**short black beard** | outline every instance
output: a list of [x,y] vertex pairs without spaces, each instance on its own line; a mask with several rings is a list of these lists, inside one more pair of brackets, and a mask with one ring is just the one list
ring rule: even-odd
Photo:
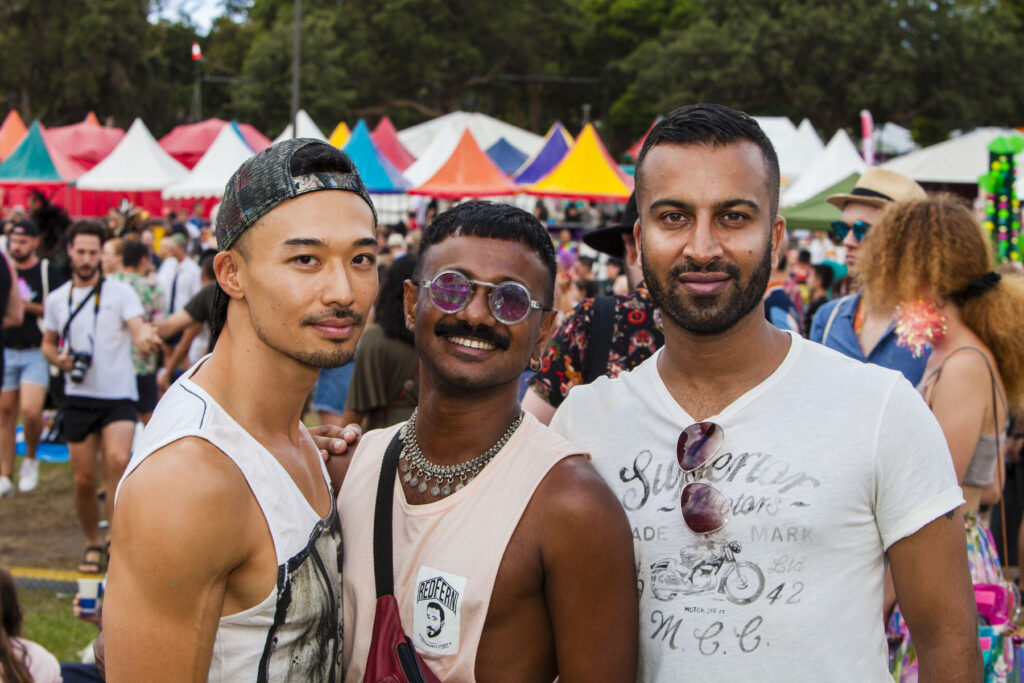
[[[647,287],[652,299],[661,311],[683,330],[698,335],[718,335],[731,328],[757,306],[762,304],[771,272],[771,250],[769,246],[757,267],[744,282],[738,266],[715,262],[700,267],[691,261],[673,266],[663,282],[649,267],[646,259],[640,259]],[[683,273],[707,273],[711,272],[726,273],[733,279],[728,286],[733,289],[720,295],[716,306],[713,297],[695,297],[691,303],[686,302],[677,280]]]
[[31,251],[20,257],[16,256],[13,252],[8,252],[14,262],[19,264],[25,262],[31,258],[32,253]]

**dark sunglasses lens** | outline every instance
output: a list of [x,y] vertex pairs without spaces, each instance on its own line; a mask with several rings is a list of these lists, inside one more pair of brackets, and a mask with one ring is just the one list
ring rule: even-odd
[[727,497],[714,487],[708,484],[700,483],[691,483],[684,487],[681,496],[681,510],[684,521],[688,528],[695,533],[710,533],[721,529],[731,518],[731,506]]
[[863,241],[863,240],[871,225],[862,221],[856,221],[852,227],[854,235],[858,242]]
[[461,310],[471,298],[472,292],[472,284],[458,272],[444,272],[435,277],[430,286],[432,301],[440,310],[451,313]]
[[524,319],[530,310],[530,300],[529,293],[522,287],[516,284],[506,283],[495,288],[490,297],[492,309],[498,319],[505,323],[515,323]]
[[846,223],[842,221],[836,220],[831,223],[830,232],[830,237],[835,244],[841,244],[850,230],[850,226]]
[[681,469],[688,472],[696,469],[707,463],[720,447],[724,438],[723,429],[718,425],[711,422],[701,422],[689,426],[680,434],[677,444],[677,461]]

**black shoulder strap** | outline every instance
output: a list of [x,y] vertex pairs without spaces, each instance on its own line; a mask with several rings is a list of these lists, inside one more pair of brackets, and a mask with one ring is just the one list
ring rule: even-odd
[[612,336],[614,329],[615,309],[616,299],[612,296],[601,295],[594,298],[594,307],[586,353],[584,373],[584,383],[589,383],[606,374],[607,363],[611,348]]
[[382,463],[377,492],[374,520],[374,531],[373,546],[375,579],[377,598],[394,593],[393,562],[392,512],[394,483],[397,472],[398,462],[402,446],[402,429],[398,429],[387,448]]

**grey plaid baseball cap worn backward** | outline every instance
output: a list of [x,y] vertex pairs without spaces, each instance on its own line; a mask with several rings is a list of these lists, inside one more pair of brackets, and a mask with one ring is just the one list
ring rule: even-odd
[[[224,250],[230,248],[237,238],[271,210],[285,201],[315,191],[331,190],[352,192],[364,200],[371,209],[376,226],[377,214],[372,201],[353,163],[344,153],[325,142],[307,138],[297,138],[279,142],[249,158],[239,167],[228,181],[217,217],[215,231],[218,248]],[[292,174],[292,159],[296,152],[311,145],[322,146],[337,156],[337,170],[321,171],[296,176]]]

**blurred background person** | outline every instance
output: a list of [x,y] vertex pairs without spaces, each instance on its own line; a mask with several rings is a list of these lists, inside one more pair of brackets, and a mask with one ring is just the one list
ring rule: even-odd
[[62,683],[61,668],[56,658],[41,645],[21,637],[22,615],[15,582],[12,576],[6,569],[0,568],[0,679],[6,683]]

